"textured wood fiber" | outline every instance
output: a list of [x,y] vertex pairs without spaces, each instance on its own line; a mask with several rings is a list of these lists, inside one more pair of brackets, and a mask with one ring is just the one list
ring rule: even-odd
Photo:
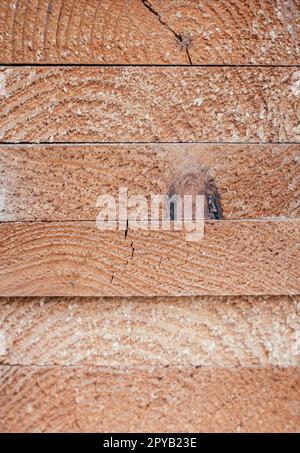
[[190,242],[186,240],[186,231],[146,230],[131,228],[124,235],[124,231],[100,231],[94,222],[6,223],[0,224],[0,295],[5,296],[89,296],[99,296],[212,295],[265,295],[298,294],[300,289],[299,220],[281,221],[210,221],[205,223],[205,234],[203,240]]
[[300,389],[300,368],[276,369],[278,368],[232,369],[179,368],[125,369],[47,367],[16,367],[0,366],[0,431],[5,432],[92,432],[240,432],[290,432],[299,431],[300,413],[299,409]]
[[300,9],[299,2],[282,0],[261,1],[237,0],[232,1],[218,0],[199,2],[195,0],[150,0],[147,4],[151,4],[153,10],[158,12],[161,20],[179,35],[183,36],[188,44],[187,50],[190,61],[193,64],[299,64],[300,58]]
[[292,366],[300,366],[300,297],[269,297],[214,297],[137,299],[51,298],[14,298],[0,299],[0,363],[12,365],[59,365],[66,366],[83,365],[114,366],[180,366],[187,365],[213,367]]
[[95,0],[1,0],[0,17],[0,63],[41,63],[145,64],[299,64],[299,21],[300,9],[297,0],[288,1],[246,0],[229,1],[223,0],[212,0],[201,2],[194,0],[104,0],[100,2]]
[[[299,303],[300,279],[299,220],[285,220],[278,217],[299,218],[299,144],[287,145],[300,140],[300,70],[294,67],[242,68],[148,68],[56,67],[0,67],[0,139],[1,143],[42,142],[75,143],[69,146],[0,146],[0,221],[39,221],[31,223],[0,223],[0,295],[73,296],[118,296],[113,299],[61,298],[0,298],[0,431],[107,431],[226,431],[292,432],[300,430]],[[294,0],[211,1],[155,0],[2,0],[0,6],[0,64],[68,64],[299,65],[300,3]],[[224,221],[206,223],[204,240],[187,243],[184,232],[149,232],[130,229],[126,232],[99,232],[95,226],[95,202],[100,190],[116,193],[121,181],[134,193],[165,192],[185,171],[202,167],[212,175],[221,194]],[[159,142],[217,142],[223,145],[158,145],[76,146],[76,142]],[[127,299],[131,296],[162,296],[154,299],[142,297]],[[167,296],[193,295],[189,298]],[[249,145],[269,142],[273,145]]]
[[98,212],[96,202],[99,195],[110,194],[118,199],[119,187],[128,187],[128,195],[143,195],[150,198],[151,194],[169,194],[171,185],[183,179],[189,181],[189,191],[197,190],[197,180],[204,170],[213,179],[221,200],[222,216],[226,219],[257,218],[278,216],[285,217],[300,217],[300,145],[207,145],[199,144],[161,145],[141,145],[59,146],[0,146],[0,185],[2,195],[0,205],[0,220],[5,221],[64,220],[95,220]]
[[295,68],[185,68],[129,67],[123,68],[81,67],[3,68],[0,72],[1,89],[0,118],[0,141],[6,142],[132,142],[167,141],[171,142],[194,141],[217,142],[297,142],[300,137],[299,121],[300,71]]

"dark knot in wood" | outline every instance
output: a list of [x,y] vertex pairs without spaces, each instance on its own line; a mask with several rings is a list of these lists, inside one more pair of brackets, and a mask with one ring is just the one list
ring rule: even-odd
[[[173,181],[170,186],[168,193],[169,198],[174,199],[174,196],[178,195],[183,199],[184,195],[190,195],[194,196],[199,195],[204,195],[204,215],[205,219],[218,220],[222,218],[221,198],[213,178],[209,175],[208,171],[204,169],[205,170],[188,171],[181,174],[173,175]],[[175,210],[171,206],[170,213],[171,220],[175,220]]]

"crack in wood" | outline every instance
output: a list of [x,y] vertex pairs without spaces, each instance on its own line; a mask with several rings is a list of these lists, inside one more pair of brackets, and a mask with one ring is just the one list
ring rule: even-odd
[[187,58],[189,62],[190,65],[193,65],[189,51],[189,47],[192,41],[192,37],[190,35],[182,33],[182,34],[177,33],[174,29],[173,29],[164,21],[159,13],[151,4],[148,0],[141,0],[144,6],[153,14],[157,17],[160,23],[164,26],[171,32],[172,32],[176,39],[176,41],[181,47],[182,50],[183,48],[186,52]]

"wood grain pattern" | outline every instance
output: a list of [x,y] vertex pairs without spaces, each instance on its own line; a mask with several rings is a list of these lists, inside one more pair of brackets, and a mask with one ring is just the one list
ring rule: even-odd
[[300,395],[300,368],[279,369],[275,368],[237,369],[174,368],[134,369],[76,368],[54,367],[14,367],[0,366],[0,432],[176,432],[292,432],[299,431],[300,423],[299,403]]
[[118,199],[119,187],[128,187],[128,195],[144,195],[150,199],[151,193],[160,194],[168,194],[172,185],[184,175],[201,173],[204,169],[214,181],[220,195],[223,219],[278,217],[300,217],[300,145],[206,145],[200,144],[186,145],[138,145],[56,146],[0,146],[0,185],[2,192],[2,206],[0,206],[0,221],[67,220],[94,220],[97,215],[96,201],[99,195],[110,194]]
[[198,2],[194,0],[151,0],[146,2],[159,14],[160,20],[168,24],[170,28],[183,37],[189,38],[187,50],[191,64],[299,64],[300,58],[300,7],[298,1],[274,0],[270,1],[264,0],[245,1],[241,0],[228,1],[224,0],[219,1],[215,0],[202,2]]
[[280,297],[214,297],[135,299],[117,298],[111,299],[79,298],[0,298],[0,363],[12,365],[32,365],[45,366],[54,365],[69,366],[82,365],[146,367],[161,366],[185,366],[189,365],[211,367],[237,366],[241,367],[262,366],[300,366],[300,297]]
[[[0,382],[0,432],[295,432],[300,430],[300,175],[299,166],[300,114],[300,3],[296,0],[215,0],[200,2],[193,0],[4,0],[0,1],[0,91],[0,297]],[[205,237],[197,242],[187,242],[186,231],[149,231],[135,228],[129,219],[127,231],[99,231],[96,227],[96,197],[107,192],[115,196],[120,186],[126,186],[131,194],[172,193],[187,172],[208,173],[221,197],[222,220],[205,222]],[[142,67],[105,66],[134,64]]]
[[299,88],[300,72],[293,68],[157,68],[149,67],[145,68],[49,67],[37,68],[24,67],[1,69],[0,74],[1,87],[0,122],[0,141],[5,142],[136,142],[160,141],[176,142],[189,141],[222,142],[294,142],[300,139],[299,118]]
[[5,63],[48,63],[138,64],[299,64],[299,2],[284,0],[237,0],[233,2],[212,0],[204,2],[173,0],[104,0],[100,2],[96,0],[51,0],[1,0],[0,17],[0,62]]
[[198,242],[190,242],[186,240],[186,232],[178,231],[130,229],[124,236],[124,231],[99,231],[94,222],[10,223],[0,223],[0,295],[5,296],[72,296],[76,295],[91,296],[220,295],[298,294],[300,289],[299,220],[283,221],[210,221],[205,223],[205,238]]

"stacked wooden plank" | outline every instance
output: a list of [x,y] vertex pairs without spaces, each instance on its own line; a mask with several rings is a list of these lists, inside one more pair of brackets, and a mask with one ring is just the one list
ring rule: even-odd
[[[116,0],[2,0],[0,7],[0,410],[0,431],[39,431],[187,431],[299,431],[300,427],[300,202],[300,102],[300,6],[298,1],[272,1]],[[125,230],[99,231],[96,224],[98,195],[104,192],[117,196],[120,187],[127,187],[130,194],[151,197],[152,193],[168,194],[183,175],[198,175],[204,172],[213,180],[219,194],[222,211],[221,220],[206,220],[203,240],[187,242],[185,232],[133,228],[129,222]]]

